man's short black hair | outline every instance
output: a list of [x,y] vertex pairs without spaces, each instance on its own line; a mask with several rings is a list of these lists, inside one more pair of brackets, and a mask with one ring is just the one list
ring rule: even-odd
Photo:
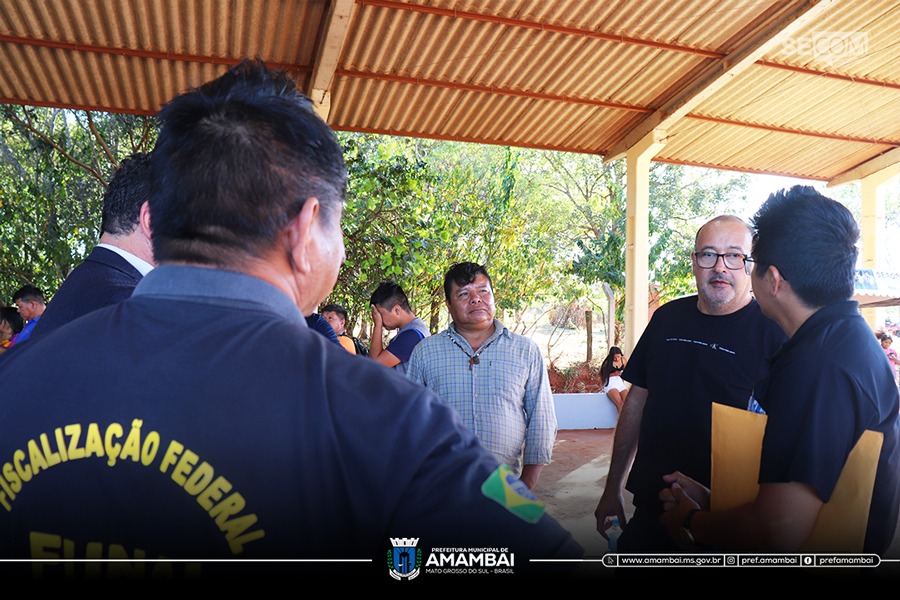
[[761,274],[774,264],[803,303],[812,309],[851,299],[854,291],[855,272],[858,252],[859,227],[848,209],[836,201],[822,195],[812,187],[799,185],[771,194],[753,218],[753,258]]
[[347,174],[342,152],[333,131],[315,112],[311,100],[296,89],[296,83],[284,73],[267,69],[261,61],[244,60],[220,77],[171,101],[159,112],[160,133],[153,151],[150,206],[154,255],[158,261],[181,261],[225,268],[269,253],[289,221],[297,216],[307,199],[315,197],[319,200],[321,218],[326,224],[337,218],[346,194]]
[[136,153],[122,160],[113,176],[104,194],[102,211],[101,232],[116,235],[126,235],[134,231],[139,226],[140,208],[149,197],[150,153]]
[[326,312],[333,312],[337,314],[346,322],[348,319],[348,313],[346,309],[340,305],[333,303],[328,304],[324,305],[319,314],[323,314]]
[[380,306],[390,311],[394,306],[399,305],[407,312],[412,312],[407,296],[399,284],[392,281],[387,281],[381,283],[372,294],[370,300],[370,304]]
[[449,301],[451,293],[451,282],[461,287],[470,283],[480,274],[485,276],[492,287],[493,285],[485,266],[472,262],[462,262],[453,264],[448,270],[445,275],[443,285],[444,289],[445,299]]
[[20,300],[24,302],[36,302],[40,304],[46,304],[45,298],[40,289],[35,286],[30,284],[26,284],[20,288],[14,293],[12,298],[13,302]]

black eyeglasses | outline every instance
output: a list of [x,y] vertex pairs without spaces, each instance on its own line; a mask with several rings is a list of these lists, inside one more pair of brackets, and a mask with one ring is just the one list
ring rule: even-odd
[[709,269],[714,267],[721,257],[725,267],[731,270],[738,270],[743,268],[748,275],[750,271],[750,263],[754,262],[752,258],[746,255],[739,253],[726,253],[722,254],[705,251],[701,252],[694,252],[693,254],[700,268]]

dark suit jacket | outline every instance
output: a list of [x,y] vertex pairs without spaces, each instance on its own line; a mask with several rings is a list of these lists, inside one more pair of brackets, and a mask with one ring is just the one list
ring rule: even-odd
[[105,306],[119,302],[130,297],[136,285],[142,278],[141,273],[122,257],[113,251],[100,247],[95,247],[88,257],[72,271],[54,295],[34,329],[32,337],[41,336],[83,315]]

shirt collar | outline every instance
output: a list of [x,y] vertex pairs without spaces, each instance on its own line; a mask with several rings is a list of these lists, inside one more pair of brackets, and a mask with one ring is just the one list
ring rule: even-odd
[[99,243],[98,246],[116,253],[129,263],[144,276],[145,276],[154,268],[153,265],[131,253],[119,247],[106,243]]
[[149,272],[138,284],[133,293],[135,297],[152,297],[184,300],[203,303],[244,307],[255,310],[268,310],[294,323],[306,325],[306,321],[300,310],[288,296],[274,286],[256,277],[242,273],[211,268],[193,266],[161,265]]
[[[494,331],[490,337],[481,345],[483,347],[501,335],[507,338],[511,337],[509,331],[502,322],[495,318],[493,319]],[[446,334],[464,342],[471,350],[471,347],[462,335],[457,330],[454,323],[452,321],[446,331]]]
[[816,335],[818,330],[822,327],[832,323],[836,320],[859,317],[858,301],[848,300],[827,305],[821,308],[802,323],[793,336],[784,343],[779,350],[775,352],[768,362],[773,363],[780,356],[787,352],[794,346],[800,343],[804,338]]

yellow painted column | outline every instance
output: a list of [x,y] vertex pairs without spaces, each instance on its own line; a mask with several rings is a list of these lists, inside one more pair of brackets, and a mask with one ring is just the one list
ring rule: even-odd
[[649,171],[652,159],[664,145],[662,132],[653,131],[626,152],[627,181],[626,188],[626,238],[625,337],[623,351],[629,357],[632,350],[646,327],[648,320],[649,278]]
[[[889,169],[884,169],[860,179],[862,200],[861,211],[861,242],[859,268],[877,270],[881,269],[884,265],[884,251],[880,233],[884,231],[885,217],[885,204],[883,196],[879,197],[878,191],[880,186],[898,176],[896,167]],[[863,308],[860,313],[874,331],[884,326],[884,310],[876,308]]]

